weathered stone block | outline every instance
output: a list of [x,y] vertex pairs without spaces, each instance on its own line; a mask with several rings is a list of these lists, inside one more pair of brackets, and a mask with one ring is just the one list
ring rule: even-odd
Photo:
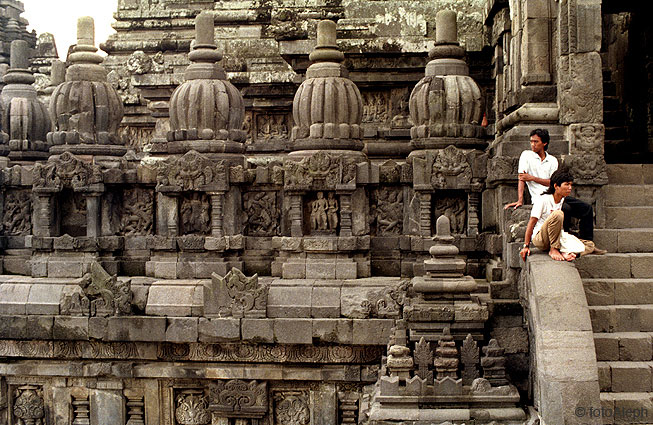
[[289,319],[280,319],[274,319],[274,336],[275,342],[285,344],[312,344],[312,323],[311,319],[301,319],[297,318]]
[[240,338],[240,319],[230,318],[200,318],[198,328],[198,338],[200,342],[210,343],[223,342],[229,342],[238,341]]
[[[322,287],[316,286],[312,288],[311,303],[311,317],[319,318],[324,317],[340,317],[340,287]],[[351,265],[355,267],[355,263]]]
[[177,317],[192,316],[193,297],[196,285],[190,283],[185,286],[165,284],[167,283],[159,284],[155,281],[150,287],[147,304],[145,310],[147,315],[164,316],[173,316]]
[[28,302],[31,285],[29,284],[17,284],[5,283],[0,285],[0,314],[7,315],[13,315],[15,314],[26,315],[26,306]]
[[339,260],[337,260],[335,271],[335,279],[356,279],[358,271],[358,265],[352,261],[346,261],[342,262]]
[[56,284],[35,284],[31,287],[26,310],[27,314],[32,314],[59,315],[59,305],[64,285]]
[[256,343],[273,343],[274,341],[274,319],[253,319],[243,318],[241,321],[241,333],[243,341],[248,341]]
[[594,333],[594,339],[597,361],[614,361],[619,360],[619,339],[614,334],[606,333]]
[[591,305],[615,305],[615,285],[613,281],[605,280],[584,279],[583,284],[588,304]]
[[323,342],[346,344],[352,344],[353,340],[353,322],[349,319],[313,319],[313,338]]
[[282,277],[285,279],[302,279],[306,278],[306,262],[287,262],[282,264]]
[[70,340],[88,340],[89,336],[89,319],[85,317],[72,317],[58,316],[54,318],[53,335],[53,339]]
[[89,337],[93,339],[106,339],[108,330],[108,318],[102,317],[89,317]]
[[330,262],[322,261],[313,261],[307,260],[306,267],[306,279],[336,279],[336,265],[335,261]]
[[649,361],[653,359],[653,349],[651,335],[644,333],[631,333],[630,332],[619,335],[619,360],[626,361]]
[[384,345],[388,343],[388,339],[391,333],[391,329],[394,325],[394,320],[390,319],[353,319],[353,344],[358,345]]
[[107,340],[112,341],[137,341],[152,342],[165,341],[166,317],[133,317],[112,317],[108,319],[107,331]]
[[523,327],[519,326],[520,327],[503,327],[492,329],[491,334],[492,338],[496,339],[500,346],[504,349],[506,354],[521,353],[527,353],[529,349],[528,333]]
[[651,368],[646,362],[611,362],[612,380],[612,392],[651,392]]
[[197,342],[198,338],[198,318],[172,317],[167,317],[166,339],[165,340],[169,342],[183,343],[188,342]]
[[310,317],[311,310],[312,288],[308,286],[272,286],[269,290],[267,313],[269,317],[287,318],[290,317]]

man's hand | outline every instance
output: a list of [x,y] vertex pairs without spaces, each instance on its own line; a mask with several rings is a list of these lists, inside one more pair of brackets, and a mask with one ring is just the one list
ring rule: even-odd
[[523,200],[518,200],[518,201],[511,203],[507,204],[504,206],[504,210],[506,210],[512,207],[514,209],[516,209],[523,205]]
[[524,262],[525,260],[526,262],[526,257],[530,255],[530,251],[529,247],[525,246],[524,246],[520,252],[520,256]]
[[530,181],[535,181],[535,177],[527,173],[519,173],[518,178],[521,181],[527,182]]

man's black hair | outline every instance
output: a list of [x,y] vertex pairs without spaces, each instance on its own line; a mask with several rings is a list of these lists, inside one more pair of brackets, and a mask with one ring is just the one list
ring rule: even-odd
[[529,136],[537,135],[545,145],[544,146],[544,150],[547,151],[549,146],[550,138],[548,130],[539,128],[532,130]]
[[573,177],[571,173],[568,168],[562,167],[557,170],[551,175],[549,187],[543,194],[553,194],[555,191],[554,185],[561,186],[565,182],[573,182]]

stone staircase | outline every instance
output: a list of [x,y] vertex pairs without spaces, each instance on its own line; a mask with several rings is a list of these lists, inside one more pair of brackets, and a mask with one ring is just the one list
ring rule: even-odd
[[[608,168],[609,184],[604,188],[605,198],[605,229],[595,229],[595,241],[599,247],[607,249],[609,253],[603,256],[588,256],[577,260],[577,267],[582,278],[590,311],[597,357],[602,406],[616,413],[617,409],[623,414],[619,417],[603,415],[605,424],[653,423],[653,164],[609,164]],[[628,417],[624,409],[634,409]]]
[[603,69],[603,121],[605,125],[605,145],[606,157],[610,158],[623,157],[623,153],[627,151],[627,146],[629,141],[628,130],[626,124],[626,115],[617,92],[616,84],[612,79],[611,71],[608,69]]

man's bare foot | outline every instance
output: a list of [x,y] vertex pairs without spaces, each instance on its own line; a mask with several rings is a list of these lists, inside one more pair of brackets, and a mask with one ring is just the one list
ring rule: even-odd
[[562,253],[563,256],[566,261],[572,261],[577,258],[575,253]]
[[566,259],[560,251],[556,248],[552,248],[554,247],[550,248],[549,255],[553,260],[560,261],[565,261]]

